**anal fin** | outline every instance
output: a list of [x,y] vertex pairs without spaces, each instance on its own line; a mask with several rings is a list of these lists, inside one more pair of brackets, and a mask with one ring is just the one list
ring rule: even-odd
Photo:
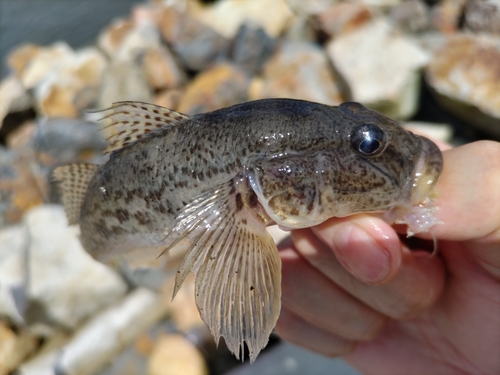
[[53,175],[54,179],[60,182],[60,186],[62,190],[62,199],[69,225],[78,224],[82,204],[90,181],[99,167],[98,165],[90,164],[70,164],[58,167],[54,170]]
[[266,225],[245,202],[243,195],[248,192],[254,194],[249,188],[239,188],[231,182],[204,194],[196,199],[181,212],[176,221],[176,226],[168,233],[173,239],[171,247],[186,237],[190,242],[188,250],[177,272],[174,297],[190,271],[196,273],[195,290],[196,302],[202,318],[208,326],[217,343],[222,335],[228,347],[239,360],[245,342],[248,347],[251,363],[266,345],[270,334],[276,323],[280,310],[281,288],[281,263],[275,243],[266,230]]

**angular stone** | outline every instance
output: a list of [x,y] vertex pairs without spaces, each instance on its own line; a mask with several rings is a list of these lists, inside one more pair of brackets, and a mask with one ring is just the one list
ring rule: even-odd
[[340,0],[311,0],[307,1],[299,0],[288,0],[288,4],[291,9],[295,14],[302,15],[316,15],[326,11],[331,7],[342,1]]
[[247,74],[240,68],[231,64],[225,63],[221,63],[213,66],[209,69],[197,75],[188,85],[178,107],[179,112],[191,115],[215,110],[242,102],[248,100],[248,94],[247,94],[249,82]]
[[27,281],[27,292],[30,303],[25,313],[24,319],[36,329],[40,323],[44,327],[64,327],[70,329],[76,328],[83,320],[117,301],[125,294],[127,287],[124,281],[113,271],[105,265],[94,260],[82,247],[78,237],[79,231],[77,227],[68,227],[66,218],[63,208],[57,205],[44,205],[29,211],[24,218],[24,223],[27,228],[26,232],[29,236],[29,247],[26,251],[28,272]]
[[10,75],[2,80],[0,83],[0,129],[2,126],[3,120],[9,113],[27,110],[33,106],[33,98],[26,90],[19,79],[15,75]]
[[263,70],[262,79],[258,78],[253,80],[249,98],[253,100],[266,98],[281,97],[313,101],[333,105],[339,104],[344,99],[340,90],[339,82],[335,80],[333,73],[330,69],[327,57],[321,48],[314,44],[303,42],[283,42],[272,57],[266,64]]
[[330,37],[336,37],[343,33],[348,33],[361,27],[372,20],[374,16],[370,10],[366,5],[359,3],[340,3],[335,5],[334,5],[320,13],[315,17],[320,31]]
[[442,104],[450,110],[470,123],[498,137],[500,136],[500,97],[499,93],[500,81],[500,49],[495,39],[470,35],[457,35],[450,38],[447,44],[435,53],[426,70],[426,78],[428,83],[436,92]]
[[25,69],[29,64],[35,56],[36,56],[41,52],[42,48],[34,44],[28,44],[24,44],[14,49],[7,57],[7,63],[17,77],[21,77]]
[[274,38],[278,37],[285,29],[293,14],[286,0],[240,0],[236,1],[230,0],[220,0],[210,6],[201,8],[197,11],[193,13],[197,19],[208,25],[222,35],[229,39],[233,39],[239,28],[244,22],[249,21],[253,22],[263,27],[267,34]]
[[[28,245],[28,236],[26,229],[23,225],[15,225],[0,230],[0,316],[8,319],[18,326],[22,326],[24,323],[23,315],[27,306],[26,285],[26,265],[24,255],[25,249]],[[0,364],[2,363],[0,358]]]
[[391,8],[389,17],[402,29],[413,33],[422,31],[428,28],[430,20],[429,9],[423,0],[408,0]]
[[97,162],[106,144],[100,131],[101,126],[95,123],[77,119],[52,118],[54,119],[40,119],[37,128],[33,141],[33,148],[37,155],[37,157],[44,165],[52,168],[61,164],[75,162]]
[[239,29],[231,45],[229,56],[232,62],[246,70],[250,74],[252,75],[260,72],[264,64],[272,54],[274,51],[275,41],[267,35],[263,28],[256,24],[245,22]]
[[152,88],[148,85],[144,70],[141,64],[135,61],[112,61],[103,72],[103,76],[98,103],[98,108],[102,109],[109,108],[114,102],[123,101],[135,101],[152,102],[153,98]]
[[48,191],[48,182],[44,173],[37,164],[32,151],[6,149],[0,145],[0,227],[19,222],[26,211],[43,203]]
[[[55,346],[51,350],[47,350],[22,365],[18,371],[19,375],[30,375],[53,374],[56,367],[60,373],[78,375],[90,375],[98,373],[125,348],[165,315],[166,309],[164,299],[159,295],[142,287],[133,291],[117,304],[101,312],[93,317],[81,327],[67,343],[62,342],[60,346]],[[96,281],[96,286],[99,286],[99,281]]]
[[173,50],[179,57],[183,65],[188,69],[195,71],[199,71],[203,70],[220,56],[226,53],[229,44],[229,40],[225,38],[210,27],[202,23],[186,12],[181,12],[171,7],[167,7],[162,10],[159,17],[159,27],[165,41],[171,46]]
[[124,40],[129,33],[134,27],[134,24],[130,20],[124,19],[117,19],[112,22],[106,29],[101,32],[99,36],[97,41],[98,45],[109,57],[113,57],[117,52],[121,46]]
[[443,0],[438,4],[431,8],[431,25],[434,29],[446,34],[451,34],[457,32],[459,28],[460,24],[460,18],[463,14],[465,4],[470,0]]
[[488,32],[500,35],[500,0],[469,0],[465,6],[464,17],[465,25],[471,30],[475,32]]
[[22,329],[17,332],[15,332],[9,328],[6,324],[0,321],[0,374],[5,375],[9,374],[16,369],[23,359],[34,351],[38,343],[38,339],[32,335],[26,330]]
[[151,47],[146,49],[143,56],[143,65],[146,77],[150,86],[157,90],[178,88],[184,84],[186,80],[186,75],[177,62],[174,57],[166,47],[159,46],[157,47]]
[[333,40],[327,45],[327,52],[334,65],[345,80],[351,92],[351,99],[362,103],[391,117],[402,119],[410,117],[416,110],[419,92],[420,70],[428,61],[428,54],[409,38],[397,33],[386,19],[380,18],[359,29],[348,34],[344,34]]
[[208,369],[202,354],[188,339],[180,335],[174,334],[170,335],[162,335],[157,342],[154,348],[151,356],[149,360],[148,375],[208,375]]

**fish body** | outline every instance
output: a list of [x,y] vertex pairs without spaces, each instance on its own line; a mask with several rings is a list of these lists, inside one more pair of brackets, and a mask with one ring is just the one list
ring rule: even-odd
[[[56,178],[62,181],[63,198],[70,223],[80,224],[82,245],[95,259],[108,260],[115,256],[153,250],[157,255],[185,240],[189,241],[188,251],[178,271],[174,295],[189,272],[196,273],[196,301],[201,314],[217,341],[223,335],[228,346],[238,358],[245,341],[252,361],[264,346],[279,314],[281,266],[275,244],[264,228],[273,224],[292,229],[314,226],[332,217],[341,217],[361,212],[385,212],[391,222],[405,220],[430,194],[441,172],[442,158],[439,150],[431,141],[406,131],[396,122],[357,103],[345,103],[337,107],[290,99],[268,99],[245,103],[191,117],[148,104],[133,102],[118,103],[109,110],[108,120],[118,131],[110,140],[110,159],[104,166],[82,165],[63,166],[55,171]],[[412,220],[412,233],[425,230],[436,223],[427,209],[419,207],[425,211],[426,222]]]

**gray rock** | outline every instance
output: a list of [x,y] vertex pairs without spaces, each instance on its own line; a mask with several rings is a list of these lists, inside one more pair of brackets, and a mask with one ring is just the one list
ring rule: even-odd
[[362,103],[391,117],[401,119],[410,117],[416,110],[419,92],[420,70],[428,62],[428,55],[412,40],[407,37],[397,33],[386,19],[380,18],[350,33],[343,34],[329,43],[327,47],[327,52],[334,65],[348,84],[351,94],[351,99]]
[[465,7],[464,16],[465,25],[471,30],[478,32],[488,32],[500,35],[500,0],[469,0]]
[[275,45],[275,40],[269,37],[263,28],[256,24],[245,22],[239,29],[231,45],[229,56],[232,61],[244,69],[250,74],[255,74],[260,72],[264,64],[273,53]]

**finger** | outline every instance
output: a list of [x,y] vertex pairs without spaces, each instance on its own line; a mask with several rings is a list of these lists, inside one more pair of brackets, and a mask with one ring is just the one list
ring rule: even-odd
[[[440,257],[432,257],[423,252],[400,251],[401,262],[398,268],[398,272],[388,281],[380,285],[370,285],[365,282],[366,277],[359,277],[366,267],[362,266],[353,274],[351,269],[356,267],[356,261],[365,262],[363,251],[367,253],[367,257],[374,257],[373,253],[380,250],[369,249],[373,242],[364,242],[365,238],[361,236],[361,241],[354,235],[349,237],[347,242],[338,239],[342,234],[349,230],[348,226],[355,225],[357,230],[364,228],[368,233],[373,220],[368,220],[363,216],[354,216],[351,222],[343,222],[329,221],[314,228],[314,231],[297,231],[293,233],[296,250],[310,265],[319,271],[330,280],[356,298],[380,313],[389,317],[399,319],[412,317],[433,304],[441,293],[444,283],[444,269]],[[346,268],[345,263],[351,264]]]
[[[356,299],[344,291],[315,269],[309,264],[297,253],[290,243],[280,246],[280,256],[282,260],[282,305],[309,323],[344,338],[355,340],[367,340],[373,338],[381,329],[385,321],[384,317]],[[306,229],[295,232],[310,231]]]
[[276,333],[285,340],[294,344],[330,357],[345,355],[354,349],[356,342],[352,340],[348,340],[321,329],[313,325],[302,319],[286,308],[284,306],[281,310],[280,315],[275,328]]

